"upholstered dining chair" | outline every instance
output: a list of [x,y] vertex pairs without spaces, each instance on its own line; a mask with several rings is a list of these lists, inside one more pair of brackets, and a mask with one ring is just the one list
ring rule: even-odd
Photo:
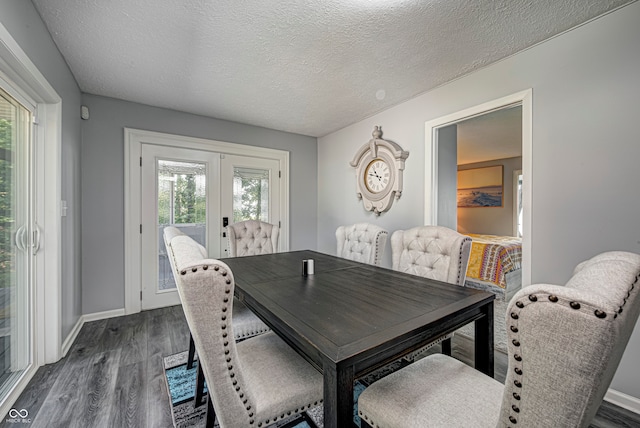
[[380,265],[384,252],[388,236],[388,232],[384,229],[376,225],[368,223],[356,223],[356,224],[345,226],[339,226],[336,231],[337,249],[337,256],[352,260],[375,265]]
[[392,259],[392,269],[463,286],[466,277],[466,273],[471,247],[471,238],[443,226],[419,226],[411,229],[395,231],[391,237]]
[[186,319],[194,340],[209,389],[209,407],[207,417],[207,426],[213,426],[216,416],[221,427],[264,427],[294,414],[300,413],[321,403],[323,398],[323,375],[275,334],[270,332],[238,342],[234,340],[235,332],[234,289],[235,285],[233,272],[224,262],[212,259],[203,259],[191,242],[174,238],[171,242],[170,250],[174,258],[178,274],[176,280]]
[[[392,259],[392,268],[399,271],[462,286],[464,285],[471,248],[472,239],[444,226],[420,226],[405,230],[396,230],[391,237]],[[411,361],[439,342],[442,346],[442,352],[451,355],[451,333],[440,338],[428,345],[410,354],[406,358]]]
[[531,285],[519,291],[510,301],[507,315],[508,347],[508,371],[504,385],[453,358],[438,354],[424,358],[372,384],[358,397],[359,414],[366,426],[379,427],[425,427],[458,426],[491,427],[517,426],[534,427],[588,427],[610,384],[640,313],[640,254],[611,252],[598,255],[579,265],[565,286],[542,284]]
[[234,257],[255,255],[276,253],[278,249],[279,227],[275,225],[257,220],[248,220],[228,225],[227,230],[229,252],[229,256]]
[[[236,298],[234,296],[234,336],[235,340],[242,340],[270,331],[269,327],[256,316],[249,308]],[[177,241],[188,242],[197,250],[200,258],[208,258],[206,248],[194,241],[174,226],[164,227],[163,236],[169,260],[176,283],[178,274],[174,258],[170,249],[171,243],[175,237]],[[198,365],[198,371],[195,395],[195,407],[201,405],[204,391],[204,376],[201,365]],[[195,358],[195,345],[192,334],[190,336],[187,363],[187,368],[192,369]]]

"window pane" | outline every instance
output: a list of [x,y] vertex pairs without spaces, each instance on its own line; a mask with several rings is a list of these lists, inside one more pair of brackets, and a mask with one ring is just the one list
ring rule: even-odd
[[28,240],[30,225],[29,213],[30,205],[29,179],[31,158],[29,148],[31,144],[30,130],[31,112],[5,92],[0,89],[0,392],[3,396],[31,361],[30,354],[30,336],[31,332],[29,307],[31,258],[32,254]]
[[234,169],[233,192],[233,221],[236,222],[248,220],[260,220],[265,222],[269,222],[269,170],[235,167]]
[[206,165],[202,163],[183,162],[167,160],[157,160],[157,183],[158,199],[157,204],[159,240],[159,279],[158,290],[164,290],[176,287],[163,240],[163,231],[166,226],[175,226],[202,245],[206,247]]

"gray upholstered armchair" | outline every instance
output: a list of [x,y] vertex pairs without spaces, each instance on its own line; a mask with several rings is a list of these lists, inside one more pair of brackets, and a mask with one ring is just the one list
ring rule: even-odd
[[438,354],[427,357],[374,383],[361,394],[358,401],[360,416],[369,427],[430,427],[453,426],[495,427],[516,426],[535,427],[588,427],[610,384],[640,313],[640,255],[626,252],[609,252],[597,256],[579,265],[565,286],[542,284],[531,285],[519,291],[510,302],[506,318],[507,322],[509,367],[504,385],[453,358]]
[[[245,339],[265,332],[270,330],[258,317],[241,302],[234,298],[234,332],[236,340]],[[177,227],[169,226],[164,228],[163,234],[170,264],[175,277],[177,274],[177,269],[175,264],[175,260],[171,256],[170,246],[174,239],[178,242],[190,242],[197,250],[201,259],[208,258],[206,249],[183,233]],[[192,361],[188,364],[191,365]]]
[[[242,340],[248,338],[270,331],[269,327],[263,322],[247,307],[240,301],[234,297],[234,336],[235,340]],[[203,259],[208,258],[207,252],[205,248],[186,235],[177,228],[173,226],[164,227],[163,236],[167,253],[174,277],[177,284],[178,276],[176,264],[171,246],[175,239],[176,245],[188,243],[192,248],[191,250],[194,256]],[[204,391],[204,382],[202,368],[199,364],[195,396],[195,406],[201,405]],[[192,369],[195,358],[195,344],[193,340],[193,336],[190,336],[187,364],[188,369]],[[180,289],[178,291],[180,295]]]
[[391,237],[392,259],[392,269],[463,286],[466,277],[466,273],[471,247],[471,238],[443,226],[421,226],[406,230],[399,230],[394,232]]
[[275,225],[257,220],[249,220],[240,222],[227,226],[227,230],[229,249],[229,256],[234,257],[276,253],[278,249],[279,227]]
[[352,260],[369,264],[380,265],[384,252],[388,236],[388,232],[384,229],[376,225],[368,223],[358,223],[353,225],[343,226],[339,226],[336,231],[337,249],[337,256]]
[[321,403],[323,396],[323,376],[319,372],[276,335],[272,331],[235,343],[234,274],[224,262],[203,258],[196,243],[188,237],[174,237],[168,250],[176,266],[176,281],[186,318],[198,352],[199,360],[209,387],[209,407],[207,415],[207,426],[212,426],[216,415],[222,427],[263,427],[308,409]]

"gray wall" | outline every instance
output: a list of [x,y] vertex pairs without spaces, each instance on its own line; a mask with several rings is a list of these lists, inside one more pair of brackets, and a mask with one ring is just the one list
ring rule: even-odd
[[67,216],[62,218],[61,243],[62,262],[61,271],[62,290],[61,301],[61,338],[65,339],[82,314],[81,269],[81,233],[80,154],[81,144],[80,119],[79,115],[81,94],[78,86],[66,63],[57,49],[46,27],[30,1],[20,0],[1,0],[0,5],[0,20],[11,35],[62,99],[62,158],[61,197],[68,202]]
[[290,151],[290,246],[292,250],[316,247],[317,200],[315,196],[317,187],[317,138],[266,129],[108,98],[84,94],[81,103],[89,107],[90,119],[82,122],[82,198],[83,285],[82,306],[84,314],[124,308],[124,127],[133,128]]
[[458,231],[461,233],[471,233],[486,234],[504,236],[513,236],[514,222],[514,185],[513,171],[522,169],[522,158],[518,157],[463,165],[458,166],[458,170],[462,170],[499,165],[503,165],[503,206],[499,207],[457,208],[457,219]]
[[[600,252],[614,249],[640,252],[640,239],[637,164],[640,157],[637,128],[640,58],[640,3],[636,2],[509,58],[419,96],[318,140],[318,171],[320,183],[318,194],[318,249],[335,254],[334,232],[337,225],[369,220],[391,231],[422,224],[424,218],[425,122],[530,88],[533,92],[532,244],[531,265],[533,282],[565,283],[577,263]],[[358,148],[369,139],[374,125],[382,125],[385,137],[393,140],[410,152],[404,173],[405,183],[403,195],[388,212],[377,218],[364,210],[355,195],[355,173],[348,163]],[[636,367],[640,357],[640,328],[636,327],[612,385],[618,391],[640,398],[640,372]]]
[[438,160],[438,185],[437,224],[457,231],[457,169],[451,166],[457,165],[457,126],[455,124],[439,129],[437,138],[438,144],[437,150]]

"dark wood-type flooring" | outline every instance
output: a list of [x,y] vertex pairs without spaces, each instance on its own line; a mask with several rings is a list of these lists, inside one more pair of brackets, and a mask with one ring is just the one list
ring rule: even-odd
[[[189,338],[188,329],[181,307],[175,306],[122,317],[86,323],[66,357],[56,363],[41,367],[13,407],[17,409],[27,409],[32,420],[30,427],[65,428],[77,427],[82,428],[105,427],[112,428],[139,427],[172,427],[168,396],[162,371],[162,357],[188,349]],[[611,404],[604,402],[591,426],[600,428],[611,427],[640,427],[640,416]],[[454,335],[452,350],[453,356],[469,364],[473,364],[473,342],[460,335]],[[505,354],[496,351],[495,364],[495,377],[503,383],[507,367]],[[0,421],[0,426],[16,426],[5,422],[6,416]]]

